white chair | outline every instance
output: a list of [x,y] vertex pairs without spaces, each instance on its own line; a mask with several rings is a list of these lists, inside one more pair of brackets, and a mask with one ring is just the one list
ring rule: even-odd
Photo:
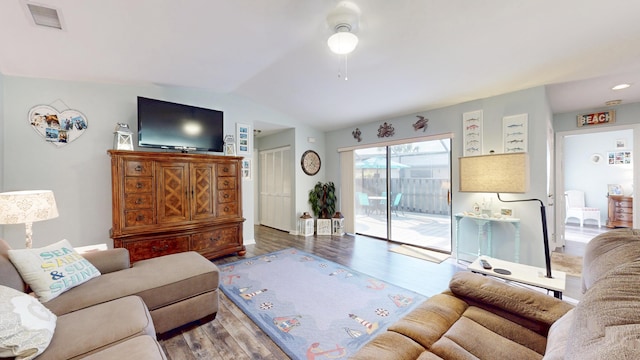
[[601,227],[600,210],[596,208],[585,207],[585,201],[584,192],[579,190],[567,190],[565,193],[565,210],[566,208],[565,225],[569,218],[576,218],[580,221],[580,226],[582,228],[585,220],[596,220],[599,228]]

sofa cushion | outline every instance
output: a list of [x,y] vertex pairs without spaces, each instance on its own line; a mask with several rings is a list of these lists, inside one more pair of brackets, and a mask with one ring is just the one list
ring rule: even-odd
[[583,266],[582,279],[582,289],[584,294],[591,286],[611,270],[617,266],[640,257],[640,230],[634,229],[623,228],[621,229],[616,229],[600,234],[595,237],[587,244],[583,261],[587,265]]
[[520,317],[547,325],[545,332],[558,319],[571,309],[572,305],[547,295],[522,288],[511,286],[500,281],[469,272],[457,272],[450,282],[450,290],[456,295],[464,299],[469,299],[478,304],[483,304],[512,313]]
[[575,313],[575,319],[570,329],[571,336],[567,342],[566,359],[626,359],[637,358],[637,352],[640,347],[640,287],[638,280],[640,276],[640,258],[632,262],[624,263],[614,268],[592,285],[576,308]]
[[83,360],[102,360],[127,359],[161,360],[166,359],[165,355],[157,341],[149,335],[143,335],[128,340],[83,358]]
[[443,335],[462,315],[468,306],[465,302],[449,294],[437,294],[422,303],[415,309],[393,324],[388,329],[408,337],[427,349]]
[[60,315],[93,305],[130,295],[137,295],[143,298],[148,308],[152,311],[158,308],[184,300],[217,289],[219,280],[218,270],[216,266],[196,252],[183,252],[136,262],[131,268],[102,275],[87,282],[81,286],[74,288],[45,304],[55,314]]
[[31,288],[41,302],[46,302],[58,296],[64,292],[93,278],[99,276],[100,272],[88,261],[76,252],[66,239],[41,248],[12,250],[8,251],[9,258],[18,270],[24,280]]
[[9,357],[16,356],[16,359],[32,359],[44,351],[52,339],[56,325],[56,316],[46,308],[33,297],[10,287],[0,286],[0,357]]
[[545,354],[543,358],[545,360],[563,360],[565,357],[565,351],[570,334],[570,330],[575,317],[575,309],[573,309],[568,312],[551,326],[547,339],[547,344]]
[[[143,335],[155,336],[155,330],[152,319],[142,299],[136,296],[129,296],[101,304],[89,307],[67,314],[58,317],[58,325],[50,345],[44,353],[37,360],[62,359],[74,359],[94,353],[128,340]],[[124,356],[120,358],[134,358],[136,357]]]
[[542,355],[537,352],[500,335],[467,317],[463,316],[428,350],[445,359],[515,359],[522,360],[533,359],[537,360],[542,358]]

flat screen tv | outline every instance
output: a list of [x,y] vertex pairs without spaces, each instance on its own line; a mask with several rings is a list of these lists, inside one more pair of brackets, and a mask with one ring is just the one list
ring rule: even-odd
[[224,140],[223,129],[223,112],[221,111],[174,103],[142,97],[138,97],[138,145],[142,147],[149,147],[180,150],[184,152],[189,151],[199,151],[222,152]]

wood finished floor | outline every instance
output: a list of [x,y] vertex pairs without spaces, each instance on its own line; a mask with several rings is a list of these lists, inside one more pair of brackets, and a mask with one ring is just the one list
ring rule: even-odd
[[[256,244],[247,246],[247,253],[244,258],[256,256],[287,248],[294,248],[308,252],[394,284],[428,296],[432,296],[446,289],[453,273],[466,269],[466,265],[457,265],[454,259],[437,264],[388,251],[397,244],[362,236],[348,236],[338,237],[322,236],[300,237],[262,226],[255,226]],[[169,360],[206,359],[289,359],[287,355],[251,320],[220,291],[219,311],[216,318],[204,324],[185,328],[160,342]],[[568,279],[565,295],[577,299],[581,297],[579,293],[580,285],[579,278]],[[214,260],[215,264],[219,265],[243,259],[237,256],[228,256]],[[580,253],[583,244],[569,243],[564,250],[569,253]]]
[[[465,269],[455,265],[452,260],[437,264],[388,251],[392,247],[398,245],[384,241],[361,236],[345,236],[341,237],[319,236],[304,237],[288,235],[288,233],[256,225],[255,232],[256,244],[247,246],[246,258],[265,254],[282,249],[293,248],[308,252],[394,284],[428,296],[436,294],[447,288],[451,276],[456,272]],[[290,359],[287,355],[234,304],[220,291],[220,304],[218,313],[215,319],[202,325],[189,327],[160,342],[169,360],[195,359]],[[227,256],[213,261],[219,265],[243,259],[237,256]]]

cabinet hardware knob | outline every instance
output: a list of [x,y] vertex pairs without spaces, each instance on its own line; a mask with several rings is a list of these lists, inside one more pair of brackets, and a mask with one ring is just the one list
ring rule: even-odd
[[225,213],[226,212],[230,212],[228,211],[230,210],[228,206],[224,208]]
[[138,215],[136,218],[137,221],[143,221],[145,219],[144,215]]
[[224,167],[223,170],[223,172],[229,172],[229,168],[228,167]]
[[143,169],[144,168],[140,165],[138,165],[135,167],[135,171],[141,172]]
[[138,205],[143,203],[143,200],[140,198],[138,198],[135,203],[135,204],[139,204]]
[[225,186],[228,186],[229,185],[229,181],[227,180],[225,180],[224,183]]
[[136,184],[136,188],[139,189],[143,188],[143,184],[139,182]]
[[159,252],[167,250],[169,246],[165,243],[162,247],[152,246],[152,251],[157,252]]
[[225,193],[223,197],[226,199],[228,199],[230,195],[227,193]]

